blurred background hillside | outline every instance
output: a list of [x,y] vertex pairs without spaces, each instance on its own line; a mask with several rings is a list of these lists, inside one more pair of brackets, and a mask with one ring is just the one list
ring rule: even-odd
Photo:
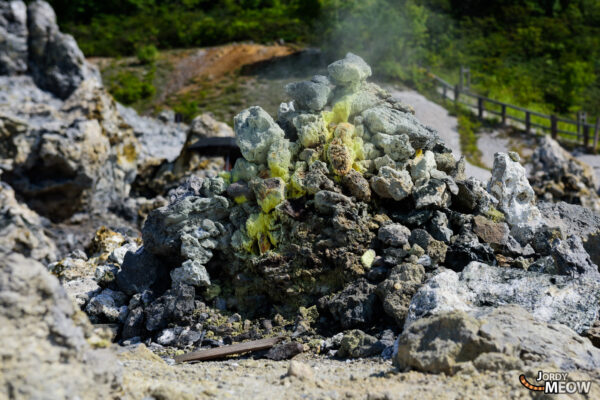
[[[175,1],[153,0],[50,0],[55,9],[62,29],[74,35],[87,57],[110,57],[114,61],[134,56],[138,65],[146,65],[142,72],[115,68],[107,75],[113,94],[123,103],[134,104],[155,96],[161,71],[155,66],[164,50],[206,47],[241,41],[260,43],[286,42],[301,46],[319,46],[331,60],[349,51],[362,55],[374,68],[380,80],[392,79],[417,88],[422,84],[422,68],[427,68],[452,82],[457,82],[459,65],[468,65],[471,69],[474,90],[493,98],[548,113],[568,114],[583,109],[593,116],[600,114],[600,1],[594,0],[239,0],[183,0]],[[179,98],[170,106],[194,109],[200,107],[197,99],[185,101]]]

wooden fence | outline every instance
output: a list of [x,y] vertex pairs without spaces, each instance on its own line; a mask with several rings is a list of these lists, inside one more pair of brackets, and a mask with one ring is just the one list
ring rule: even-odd
[[[494,115],[500,117],[502,124],[507,125],[509,121],[513,121],[521,125],[525,132],[530,133],[536,128],[551,135],[555,139],[565,140],[572,143],[581,144],[587,149],[595,151],[598,145],[600,132],[600,118],[596,119],[595,124],[588,123],[586,113],[580,111],[577,115],[577,121],[553,115],[549,115],[506,103],[470,92],[470,70],[461,67],[460,80],[461,84],[453,85],[428,71],[429,77],[434,81],[436,90],[442,97],[476,110],[478,117],[483,120],[485,114]],[[521,115],[515,115],[515,111]]]

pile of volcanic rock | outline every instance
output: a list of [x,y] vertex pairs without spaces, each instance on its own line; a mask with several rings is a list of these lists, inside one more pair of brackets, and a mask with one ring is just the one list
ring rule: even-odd
[[531,168],[529,180],[539,199],[551,202],[563,201],[574,204],[580,204],[597,212],[600,212],[600,197],[598,193],[599,187],[596,176],[592,167],[576,158],[560,146],[560,144],[548,136],[544,136],[539,141],[538,145],[531,158]]
[[[63,273],[77,264],[94,272],[94,286],[82,294],[73,282],[70,292],[95,323],[114,323],[117,340],[129,343],[144,340],[156,346],[187,348],[279,334],[343,357],[360,357],[383,353],[391,356],[395,334],[401,334],[395,346],[397,366],[433,372],[453,372],[466,362],[487,369],[504,363],[527,363],[527,353],[570,368],[598,369],[600,352],[578,334],[594,335],[600,301],[597,237],[600,227],[600,217],[584,207],[562,203],[536,205],[535,196],[516,153],[496,153],[491,180],[486,184],[464,175],[464,159],[456,160],[434,131],[418,122],[407,105],[396,102],[377,86],[366,81],[372,70],[360,57],[350,54],[328,67],[328,74],[285,87],[292,101],[281,105],[276,121],[258,106],[242,111],[235,119],[235,136],[242,154],[231,171],[212,178],[190,177],[182,186],[169,192],[168,205],[150,212],[142,230],[142,245],[123,236],[85,261],[86,254],[72,256],[70,263],[53,265]],[[554,331],[559,331],[566,344],[564,350],[546,351]],[[516,337],[543,337],[538,348],[531,339],[519,341]],[[564,361],[574,354],[581,359],[570,366]],[[483,321],[494,322],[488,336]],[[442,343],[434,333],[446,330]],[[521,315],[519,319],[508,320],[513,313]]]

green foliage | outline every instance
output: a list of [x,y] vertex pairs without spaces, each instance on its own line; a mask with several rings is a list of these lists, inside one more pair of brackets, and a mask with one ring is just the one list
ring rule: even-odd
[[153,77],[153,73],[148,74],[144,77],[141,77],[134,72],[128,71],[120,71],[109,83],[109,90],[113,95],[117,101],[127,105],[130,105],[139,101],[153,96],[156,90],[152,82]]
[[481,128],[481,124],[473,114],[468,111],[465,111],[459,108],[457,111],[458,130],[459,134],[461,149],[467,160],[473,165],[482,166],[481,158],[482,154],[477,145],[478,138],[476,132]]
[[[75,36],[87,56],[128,56],[154,45],[163,49],[210,46],[235,41],[252,40],[256,42],[268,42],[282,38],[287,41],[315,44],[323,48],[331,59],[352,51],[366,58],[380,77],[399,79],[417,88],[423,83],[419,67],[426,67],[453,82],[458,82],[457,72],[461,64],[471,66],[473,90],[493,98],[548,113],[569,114],[583,108],[592,116],[600,113],[600,1],[596,0],[121,0],[51,0],[63,29]],[[146,62],[150,58],[142,56],[139,61]]]
[[153,45],[144,45],[139,47],[136,53],[137,58],[141,64],[152,64],[157,60],[158,56],[158,52],[157,48]]
[[76,37],[83,52],[88,56],[122,56],[135,54],[139,45],[152,44],[160,48],[177,48],[210,46],[234,41],[251,40],[258,42],[266,42],[280,39],[297,42],[308,41],[311,21],[319,14],[320,0],[179,0],[175,1],[159,0],[128,0],[121,2],[113,0],[72,1],[55,0],[50,2],[56,9],[62,28]]

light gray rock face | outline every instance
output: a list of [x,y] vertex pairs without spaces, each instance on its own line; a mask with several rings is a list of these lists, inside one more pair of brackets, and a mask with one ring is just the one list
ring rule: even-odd
[[355,84],[365,80],[372,75],[371,67],[360,57],[352,53],[347,53],[344,59],[336,61],[328,66],[329,77],[336,85],[347,86]]
[[406,134],[396,135],[390,135],[381,133],[377,133],[373,138],[373,142],[380,148],[383,150],[384,154],[388,155],[393,161],[405,161],[414,155],[414,150],[410,143],[409,138]]
[[13,189],[5,183],[0,182],[0,252],[14,252],[23,254],[38,261],[47,262],[55,261],[58,256],[56,245],[44,232],[44,222],[37,214],[24,205],[17,202]]
[[84,337],[84,327],[75,323],[72,303],[56,278],[50,275],[42,265],[35,261],[16,254],[0,254],[0,334],[4,340],[0,350],[0,398],[13,399],[107,399],[118,393],[121,383],[121,371],[116,358],[107,350],[91,350]]
[[535,203],[535,197],[534,192],[527,179],[525,170],[518,161],[518,158],[514,159],[510,156],[517,157],[516,153],[507,154],[503,153],[496,153],[494,157],[494,162],[492,170],[492,176],[488,185],[488,190],[495,198],[498,202],[498,207],[505,215],[507,222],[512,226],[526,226],[534,230],[541,222],[541,215]]
[[27,47],[27,9],[25,3],[21,1],[5,1],[0,4],[0,38],[2,38],[0,45],[0,75],[16,75],[25,73],[27,70],[28,54]]
[[361,114],[364,119],[364,123],[368,128],[370,132],[377,133],[382,133],[390,135],[396,135],[405,134],[409,137],[411,145],[415,149],[425,149],[434,144],[438,138],[438,133],[420,123],[412,114],[383,106],[378,106],[365,111]]
[[86,81],[64,102],[39,89],[29,77],[0,77],[0,135],[4,144],[0,149],[0,167],[4,172],[3,177],[27,203],[35,211],[55,221],[61,221],[80,211],[90,211],[102,213],[111,205],[120,204],[129,194],[130,185],[137,171],[138,142],[117,111],[115,102],[105,90],[92,81]]
[[91,278],[85,277],[68,281],[63,284],[63,286],[68,296],[81,308],[85,306],[89,300],[99,293],[101,289],[97,282]]
[[86,63],[85,59],[74,38],[70,35],[61,33],[56,22],[56,16],[51,6],[44,1],[35,1],[28,6],[27,18],[28,34],[29,69],[37,85],[41,88],[51,92],[60,98],[64,99],[70,96],[85,79],[94,79],[100,82],[99,73]]
[[322,77],[325,81],[314,80],[297,82],[288,84],[285,88],[286,92],[295,102],[299,110],[321,111],[327,103],[331,93],[331,89],[326,77]]
[[123,293],[118,291],[114,291],[110,289],[104,289],[101,293],[91,299],[85,309],[91,321],[95,323],[108,322],[124,322],[127,315],[128,309],[126,304],[127,300],[127,296]]
[[378,175],[371,178],[370,183],[372,190],[380,196],[384,198],[391,198],[398,201],[402,200],[410,195],[414,186],[409,173],[405,170],[397,170],[391,167],[385,166],[379,170]]
[[600,305],[600,282],[581,278],[575,279],[564,276],[556,276],[508,268],[494,267],[478,262],[471,262],[461,273],[445,270],[428,280],[412,299],[406,323],[406,327],[424,317],[454,310],[470,311],[487,306],[499,306],[503,304],[517,304],[533,314],[536,319],[546,322],[563,324],[579,333],[589,328],[597,318]]
[[173,284],[177,284],[181,283],[197,287],[203,287],[210,286],[210,277],[204,266],[199,262],[195,260],[187,260],[179,267],[172,270],[170,274]]
[[566,236],[574,236],[580,238],[593,263],[600,266],[600,214],[582,206],[570,204],[564,202],[552,203],[542,202],[537,204],[545,221],[550,226],[554,226],[558,227],[564,232]]
[[515,305],[503,305],[496,308],[488,307],[470,312],[458,311],[444,312],[418,321],[407,327],[396,343],[393,359],[395,365],[402,370],[413,369],[425,372],[453,374],[462,369],[468,363],[480,370],[495,369],[501,364],[507,369],[522,369],[524,365],[538,367],[543,364],[553,364],[563,371],[583,370],[596,371],[600,368],[600,349],[593,347],[589,340],[582,337],[564,325],[538,321],[523,308]]
[[247,161],[259,163],[266,163],[270,145],[277,140],[282,140],[284,137],[284,132],[275,122],[268,113],[258,106],[254,106],[243,111],[234,118],[234,127],[237,143],[244,157]]
[[174,112],[168,112],[163,113],[157,118],[152,118],[144,116],[140,116],[134,109],[117,104],[117,108],[119,113],[127,124],[131,126],[140,143],[140,161],[151,159],[173,161],[178,157],[182,150],[186,139],[186,134],[189,127],[183,123],[176,123]]
[[536,193],[538,198],[550,202],[564,201],[569,203],[580,204],[595,211],[600,213],[600,197],[598,192],[599,186],[598,180],[593,168],[584,162],[576,158],[567,151],[556,141],[549,136],[542,136],[532,155],[530,163],[530,182]]

